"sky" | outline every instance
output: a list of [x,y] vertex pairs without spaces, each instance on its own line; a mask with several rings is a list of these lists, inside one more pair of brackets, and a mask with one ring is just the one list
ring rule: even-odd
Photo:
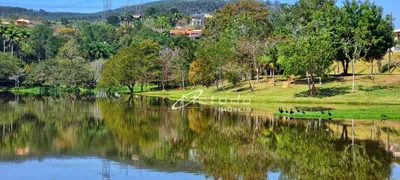
[[[43,9],[47,11],[54,12],[60,11],[63,12],[83,12],[85,13],[102,11],[103,7],[103,0],[51,0],[53,1],[47,0],[0,0],[0,6],[13,6],[22,7],[30,9]],[[400,29],[400,0],[370,0],[383,7],[384,9],[384,13],[387,14],[393,13],[394,22],[396,29]],[[112,9],[118,8],[122,5],[126,5],[128,1],[130,5],[139,4],[142,2],[150,2],[156,0],[112,0]],[[279,0],[280,2],[285,3],[292,3],[297,0]],[[337,1],[341,3],[341,0]]]

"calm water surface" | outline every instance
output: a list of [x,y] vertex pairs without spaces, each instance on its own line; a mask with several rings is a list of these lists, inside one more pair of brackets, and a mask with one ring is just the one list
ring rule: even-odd
[[19,96],[0,92],[0,179],[182,179],[385,179],[400,178],[399,159],[395,157],[400,155],[400,121],[384,121],[297,119],[278,118],[268,114],[251,111],[241,113],[221,111],[221,108],[193,105],[177,111],[169,110],[173,103],[167,99],[131,96],[99,98],[93,96],[63,95],[57,97],[35,96]]

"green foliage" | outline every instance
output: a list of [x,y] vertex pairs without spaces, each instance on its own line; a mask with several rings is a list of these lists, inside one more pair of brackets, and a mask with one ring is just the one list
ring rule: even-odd
[[118,27],[120,25],[120,21],[119,17],[114,15],[115,16],[109,16],[107,19],[107,23],[112,25],[116,27]]
[[208,87],[215,83],[216,77],[215,78],[215,73],[212,68],[210,64],[207,63],[210,63],[204,60],[196,60],[191,63],[188,78],[190,83],[194,84],[195,85],[202,85]]
[[[114,50],[113,46],[108,44],[109,43],[97,42],[91,42],[93,43],[85,44],[86,45],[82,48],[84,49],[83,52],[84,57],[89,58],[87,59],[93,60],[101,58],[108,58],[113,54]],[[69,52],[72,53],[73,55],[73,52]]]
[[34,85],[44,85],[57,86],[64,85],[68,87],[77,87],[94,88],[95,84],[95,79],[94,74],[89,67],[84,65],[77,59],[73,60],[50,60],[42,61],[39,63],[32,64],[27,73],[27,76],[24,84],[33,86]]
[[320,34],[317,36],[302,36],[295,40],[287,42],[286,45],[281,47],[281,53],[282,55],[278,62],[283,65],[285,69],[285,74],[288,76],[293,75],[297,75],[306,76],[307,72],[316,77],[324,76],[327,71],[330,67],[332,61],[331,61],[334,50],[331,48],[329,38],[326,34]]
[[318,30],[320,31],[314,32],[308,31],[308,35],[302,35],[295,40],[289,41],[285,45],[281,47],[281,57],[278,62],[278,63],[283,65],[285,69],[285,75],[290,76],[290,75],[311,76],[312,89],[310,91],[311,96],[317,94],[314,84],[315,84],[314,79],[316,77],[321,77],[326,75],[332,63],[332,59],[335,51],[332,47],[331,42],[332,37],[329,33],[323,30]]
[[56,55],[58,50],[61,45],[61,40],[53,36],[53,30],[50,28],[44,25],[37,25],[32,29],[30,42],[29,43],[30,45],[34,50],[38,60],[40,60],[52,58]]
[[63,17],[60,19],[62,25],[67,26],[70,24],[69,20],[67,18]]
[[167,45],[171,44],[171,39],[169,35],[169,34],[162,33],[155,31],[152,29],[147,27],[143,27],[136,33],[131,33],[133,34],[132,37],[133,43],[139,43],[145,40],[150,40],[161,43],[159,44],[161,45]]
[[[257,79],[256,83],[260,83],[261,76],[266,75],[266,70],[270,72],[275,86],[275,74],[290,76],[310,76],[313,84],[314,78],[326,75],[333,61],[341,61],[346,75],[349,62],[364,59],[372,63],[377,59],[382,59],[388,49],[394,44],[392,35],[393,25],[389,18],[384,16],[382,8],[368,1],[346,0],[343,6],[336,6],[334,0],[300,0],[290,5],[277,2],[249,0],[231,1],[222,1],[202,0],[198,1],[167,1],[147,3],[143,4],[144,16],[139,19],[133,14],[133,7],[126,7],[126,12],[120,17],[116,16],[116,11],[88,14],[84,22],[82,14],[36,12],[15,8],[1,8],[8,17],[10,12],[19,12],[28,13],[32,17],[23,17],[41,23],[32,28],[12,25],[0,26],[1,50],[17,56],[28,64],[35,62],[41,64],[44,60],[57,58],[77,62],[83,67],[89,66],[94,71],[96,83],[102,77],[101,87],[109,87],[113,85],[124,85],[134,89],[133,85],[152,83],[175,86],[179,83],[183,89],[189,80],[192,84],[210,86],[215,82],[218,90],[225,89],[225,79],[237,87],[245,77],[253,91],[253,80]],[[64,79],[51,72],[65,72],[57,68],[66,61],[55,62],[52,60],[41,65],[32,64],[28,70],[32,72],[27,79],[26,84],[43,84],[77,86],[83,86],[81,82],[76,83],[74,71],[68,72],[73,75]],[[200,40],[195,40],[183,35],[170,36],[170,28],[177,26],[186,26],[194,13],[213,13],[213,17],[208,17]],[[158,58],[160,47],[170,50],[164,58]],[[24,73],[20,70],[11,78],[24,80]],[[105,66],[107,70],[102,75],[104,62],[98,59],[111,59]],[[87,85],[92,86],[89,75],[83,78]],[[102,21],[106,15],[107,22],[92,21],[103,17]],[[33,18],[39,14],[50,18]],[[73,67],[77,65],[66,63],[64,67]],[[50,75],[42,78],[43,74]],[[158,42],[157,46],[151,42]],[[55,17],[58,22],[52,21]],[[152,52],[140,52],[150,50]],[[116,52],[120,53],[113,57]]]
[[155,64],[154,62],[157,58],[159,49],[160,49],[159,44],[150,40],[141,42],[140,44],[133,44],[127,47],[122,48],[118,53],[106,62],[99,86],[104,88],[117,85],[121,85],[126,86],[133,92],[135,85],[139,82],[143,82],[149,79],[151,69],[154,68]]
[[[146,9],[151,8],[155,8],[158,12],[162,13],[170,11],[170,9],[176,8],[180,12],[187,14],[193,14],[199,12],[213,12],[217,9],[222,7],[226,2],[223,0],[205,0],[189,1],[173,0],[171,1],[154,1],[132,6],[114,9],[106,13],[106,17],[121,13],[121,11],[135,12],[140,8]],[[42,9],[40,10],[35,10],[23,8],[16,7],[0,6],[0,12],[2,12],[4,17],[13,17],[17,18],[24,15],[34,18],[43,18],[54,21],[55,20],[59,20],[62,18],[66,18],[72,20],[84,20],[94,22],[101,21],[104,17],[103,12],[89,13],[81,13],[59,12],[49,12]]]
[[252,37],[256,37],[261,39],[267,37],[270,32],[272,28],[268,16],[269,12],[263,3],[251,0],[249,1],[240,1],[226,4],[223,8],[217,10],[213,18],[207,21],[205,34],[209,36],[219,36],[220,33],[223,33],[228,30],[233,31],[236,36]]
[[5,81],[7,81],[11,76],[16,75],[19,71],[23,70],[22,67],[23,69],[24,62],[21,60],[8,54],[0,52],[0,82]]
[[68,59],[72,60],[78,57],[79,57],[80,53],[78,48],[76,44],[77,44],[76,40],[74,39],[72,39],[67,42],[59,49],[58,56],[62,59]]
[[157,28],[164,29],[171,29],[171,25],[170,25],[168,17],[164,16],[158,16],[156,19],[155,24]]
[[30,37],[30,33],[27,29],[23,29],[13,26],[6,26],[0,25],[0,38],[2,41],[2,50],[5,54],[7,51],[11,53],[13,56],[16,51],[18,56],[19,48],[19,44],[23,41],[24,41]]

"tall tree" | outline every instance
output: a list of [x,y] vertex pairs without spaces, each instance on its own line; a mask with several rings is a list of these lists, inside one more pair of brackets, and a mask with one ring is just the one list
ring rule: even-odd
[[115,85],[120,85],[127,86],[133,94],[135,87],[138,83],[142,82],[142,83],[148,79],[150,69],[152,69],[155,63],[151,61],[155,61],[158,55],[159,47],[158,43],[153,42],[148,40],[143,42],[139,44],[133,44],[127,47],[122,48],[118,53],[107,61],[104,67],[104,70],[99,85],[101,87],[109,87]]
[[263,41],[253,39],[245,38],[240,38],[237,43],[236,51],[236,55],[238,60],[242,66],[244,66],[245,71],[244,73],[245,77],[249,84],[251,91],[254,91],[254,88],[251,82],[252,76],[254,75],[254,71],[256,76],[257,82],[259,82],[260,67],[260,60],[259,56],[261,55],[264,45]]
[[313,26],[309,26],[310,30],[305,33],[300,35],[297,40],[293,41],[289,40],[285,45],[281,47],[281,56],[278,62],[284,66],[285,70],[284,72],[286,76],[292,75],[311,76],[311,88],[309,92],[310,95],[314,95],[318,94],[318,93],[315,87],[315,78],[318,77],[324,76],[330,68],[332,61],[333,55],[335,51],[331,46],[332,38],[331,34],[323,30],[314,31]]
[[205,28],[205,35],[208,36],[214,37],[215,35],[219,36],[219,34],[224,32],[228,29],[234,32],[234,34],[238,36],[251,37],[255,37],[261,39],[266,38],[271,31],[272,27],[268,18],[269,12],[265,4],[261,2],[252,0],[243,0],[231,3],[227,3],[223,8],[217,10],[213,18],[207,21]]
[[120,20],[118,16],[112,15],[114,16],[109,16],[107,19],[107,23],[112,25],[116,27],[119,27],[120,23]]
[[[387,20],[382,19],[382,9],[367,0],[368,1],[363,2],[352,0],[353,1],[346,0],[343,9],[342,25],[341,26],[342,30],[341,34],[343,43],[343,52],[348,61],[352,61],[352,71],[353,77],[352,88],[352,92],[355,92],[355,65],[356,61],[360,60],[366,57],[370,58],[378,56],[382,54],[382,50],[378,49],[382,47],[378,47],[375,45],[380,45],[385,46],[381,48],[387,48],[388,45],[392,44],[393,40],[389,40],[387,45],[386,42],[383,45],[381,39],[386,39],[385,36],[386,32],[384,31],[390,30],[390,25],[388,29]],[[377,31],[377,27],[382,23],[384,23],[386,27],[382,34],[378,32],[383,30],[381,29]]]
[[181,86],[184,90],[186,86],[187,76],[190,66],[190,64],[194,61],[196,52],[197,42],[196,42],[188,37],[183,35],[179,35],[172,38],[172,46],[181,50],[180,57],[175,61],[174,65],[177,69],[180,75],[181,82]]
[[52,38],[53,30],[50,28],[44,25],[38,25],[34,27],[31,32],[31,45],[34,49],[38,58],[39,61],[47,58],[49,53],[45,51],[52,49],[51,48],[47,48],[49,45],[49,40],[53,39]]
[[180,54],[180,50],[178,49],[171,49],[167,47],[165,47],[160,51],[160,55],[158,59],[159,61],[159,66],[161,66],[161,82],[163,91],[165,91],[165,85],[171,80],[172,72],[174,68],[174,61],[175,61],[179,58]]
[[266,45],[264,49],[264,55],[261,57],[265,64],[267,64],[267,68],[268,66],[270,70],[271,69],[272,78],[272,82],[275,87],[275,78],[277,66],[278,65],[279,55],[278,47],[279,47],[281,43],[281,39],[280,39],[276,37],[275,38],[271,38],[268,40]]
[[[9,80],[12,76],[16,75],[20,70],[22,70],[24,63],[23,61],[15,57],[14,57],[7,53],[1,53],[0,51],[0,85],[2,85],[2,83],[1,82]],[[13,80],[19,80],[14,78]]]

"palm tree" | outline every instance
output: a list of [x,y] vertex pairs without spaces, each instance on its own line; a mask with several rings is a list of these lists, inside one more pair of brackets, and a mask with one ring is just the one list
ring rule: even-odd
[[3,53],[7,52],[6,51],[6,44],[8,36],[8,33],[7,35],[9,27],[7,26],[0,26],[0,37],[2,38],[3,44]]
[[17,48],[18,52],[17,50],[17,55],[20,54],[18,53],[20,48],[19,49],[20,45],[19,47],[19,42],[24,41],[30,37],[30,32],[26,29],[20,29],[18,34],[19,36],[17,40],[18,40],[17,43]]
[[14,53],[14,47],[15,43],[16,43],[20,40],[21,34],[20,30],[17,28],[13,27],[9,29],[8,28],[8,32],[7,36],[8,35],[9,43],[11,50],[10,50],[12,57]]

